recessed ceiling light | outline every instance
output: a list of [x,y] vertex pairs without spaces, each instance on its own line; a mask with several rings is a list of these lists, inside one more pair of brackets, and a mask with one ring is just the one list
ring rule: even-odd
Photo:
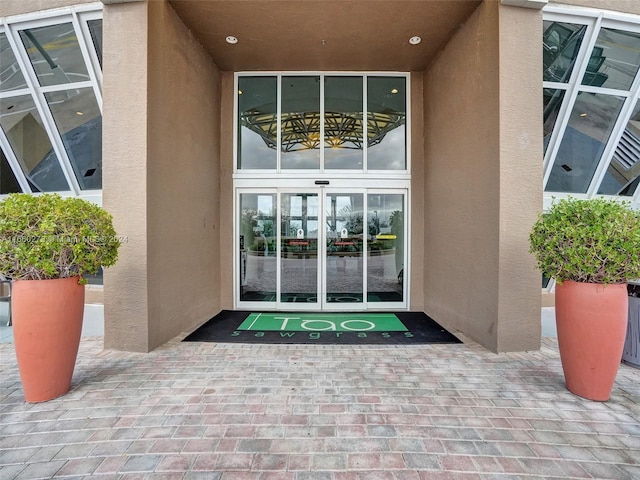
[[583,117],[587,117],[587,113],[582,113],[578,116]]
[[420,43],[421,43],[422,40],[421,37],[417,36],[414,36],[409,39],[409,43],[412,45],[416,45]]
[[79,111],[77,111],[76,114],[80,116],[84,115],[83,114],[83,112]]
[[238,94],[241,95],[243,94],[242,90],[238,90]]
[[238,42],[238,41],[237,37],[233,36],[227,36],[226,38],[226,42],[230,44],[237,44]]
[[391,91],[392,94],[396,94],[398,93],[398,89],[397,88],[393,88]]

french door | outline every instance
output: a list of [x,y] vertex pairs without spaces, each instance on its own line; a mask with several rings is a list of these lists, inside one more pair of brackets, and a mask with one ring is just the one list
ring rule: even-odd
[[318,187],[314,188],[238,189],[236,201],[237,209],[236,307],[284,310],[333,310],[400,309],[408,307],[405,269],[407,264],[407,195],[404,189],[340,188]]

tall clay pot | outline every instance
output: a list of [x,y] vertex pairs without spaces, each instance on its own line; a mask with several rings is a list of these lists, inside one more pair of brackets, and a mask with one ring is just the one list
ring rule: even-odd
[[82,327],[85,289],[83,285],[79,285],[77,277],[47,280],[14,280],[12,288],[12,313],[14,342],[17,360],[26,402],[42,402],[61,396],[69,391],[79,345]]
[[627,284],[614,284],[606,285],[565,281],[556,286],[556,321],[560,354],[567,387],[572,393],[585,398],[598,401],[605,401],[609,399],[620,363],[626,335],[628,308]]

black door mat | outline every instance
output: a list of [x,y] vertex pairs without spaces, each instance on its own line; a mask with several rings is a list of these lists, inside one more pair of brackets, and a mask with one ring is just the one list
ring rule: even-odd
[[255,343],[280,344],[328,344],[361,345],[372,344],[379,345],[410,344],[461,343],[459,339],[442,327],[423,312],[370,313],[366,312],[256,312],[223,310],[188,336],[182,341],[193,342]]

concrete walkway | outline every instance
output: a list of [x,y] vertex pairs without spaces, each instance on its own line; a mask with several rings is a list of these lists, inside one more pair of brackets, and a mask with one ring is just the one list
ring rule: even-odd
[[71,393],[44,404],[24,404],[12,343],[0,344],[1,404],[0,479],[98,479],[107,480],[276,479],[281,480],[583,478],[640,479],[640,370],[622,364],[610,402],[591,402],[572,395],[565,389],[555,339],[545,339],[540,352],[496,355],[474,344],[419,346],[302,346],[181,343],[175,340],[146,355],[102,350],[102,337],[83,337]]

